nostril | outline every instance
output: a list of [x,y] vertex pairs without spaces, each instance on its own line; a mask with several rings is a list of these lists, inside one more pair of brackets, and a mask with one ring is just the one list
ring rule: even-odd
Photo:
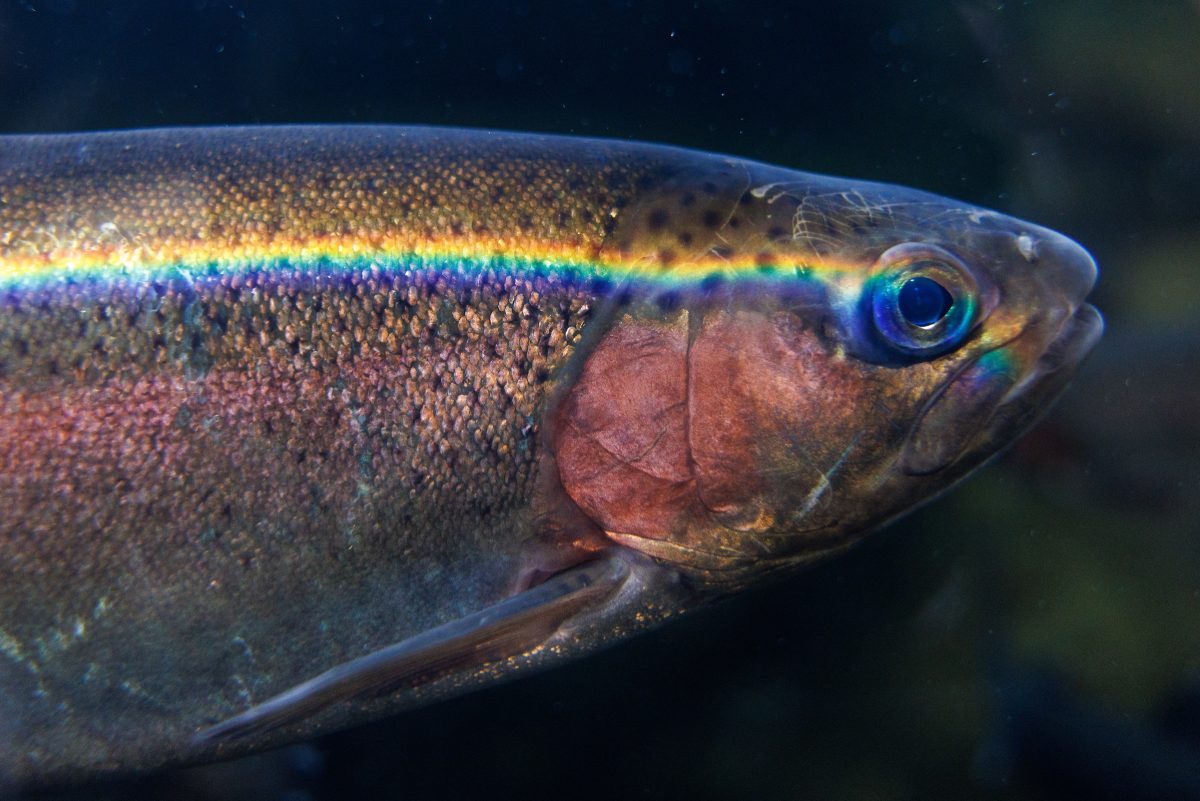
[[1016,237],[1016,246],[1021,255],[1027,262],[1032,263],[1036,262],[1038,257],[1037,244],[1037,240],[1027,233],[1023,233]]

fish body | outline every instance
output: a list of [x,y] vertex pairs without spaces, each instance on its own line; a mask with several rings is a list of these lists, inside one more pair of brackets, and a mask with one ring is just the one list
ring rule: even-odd
[[[1036,226],[914,190],[800,173],[731,157],[644,144],[446,129],[356,126],[173,130],[0,138],[0,775],[22,784],[80,778],[224,756],[294,740],[578,655],[756,580],[833,552],[959,479],[1017,434],[1057,393],[1100,332],[1099,316],[1083,301],[1096,275],[1090,257],[1070,240]],[[482,644],[463,645],[499,617],[512,623]],[[388,671],[355,661],[379,653]]]

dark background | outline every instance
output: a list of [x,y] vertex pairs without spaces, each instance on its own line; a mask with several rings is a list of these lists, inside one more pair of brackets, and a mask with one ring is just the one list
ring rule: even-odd
[[0,132],[238,123],[391,122],[477,126],[644,139],[728,152],[800,168],[908,184],[986,205],[1060,229],[1093,249],[1103,273],[1095,298],[1110,324],[1107,336],[1057,411],[1010,453],[962,487],[841,558],[569,667],[261,758],[59,794],[70,799],[129,799],[540,798],[921,799],[1200,798],[1200,265],[1200,2],[819,2],[423,2],[401,3],[0,0]]

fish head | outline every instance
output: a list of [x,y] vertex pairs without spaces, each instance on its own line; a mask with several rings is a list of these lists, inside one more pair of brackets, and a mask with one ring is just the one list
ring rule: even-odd
[[555,413],[551,448],[565,493],[607,537],[719,586],[744,583],[749,577],[810,561],[848,546],[879,525],[939,494],[1010,443],[1046,410],[1102,333],[1101,315],[1085,300],[1098,274],[1092,256],[1064,235],[1001,214],[914,190],[739,165],[708,199],[667,190],[629,215],[613,240],[614,253],[630,268],[630,280],[659,286],[632,294],[591,348]]

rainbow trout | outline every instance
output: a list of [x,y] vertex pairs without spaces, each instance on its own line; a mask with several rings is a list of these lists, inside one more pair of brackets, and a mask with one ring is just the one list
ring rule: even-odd
[[843,549],[880,524],[939,493],[1010,442],[1058,394],[1102,330],[1100,314],[1084,301],[1097,275],[1091,257],[1073,241],[1041,227],[919,191],[797,172],[730,157],[645,144],[478,131],[393,127],[281,127],[0,137],[0,774],[15,784],[37,784],[226,757],[315,735],[577,656],[752,583]]

